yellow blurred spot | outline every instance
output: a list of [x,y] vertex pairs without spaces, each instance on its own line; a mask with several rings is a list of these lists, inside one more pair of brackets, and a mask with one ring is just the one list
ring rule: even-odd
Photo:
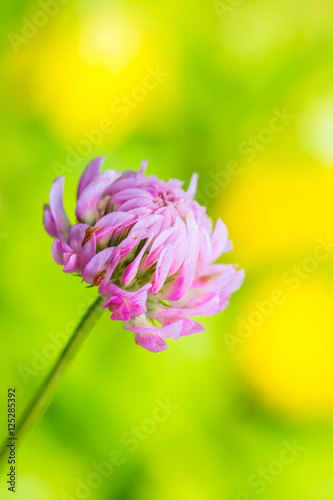
[[[276,306],[272,314],[264,319],[261,323],[237,349],[237,361],[240,370],[259,399],[272,408],[288,415],[310,417],[333,414],[333,388],[332,384],[333,372],[333,325],[332,290],[315,276],[307,281],[303,281],[299,289],[295,291],[281,284],[281,289],[285,297],[284,304]],[[278,286],[278,282],[266,282],[262,289],[256,292],[256,299],[268,298],[270,291]],[[248,304],[240,314],[245,321],[254,309]]]
[[110,6],[106,9],[100,10],[92,10],[89,16],[84,16],[80,25],[79,32],[79,50],[82,60],[88,65],[93,67],[101,65],[107,69],[108,73],[112,74],[116,74],[123,70],[132,60],[139,50],[142,40],[142,34],[139,29],[139,24],[131,17],[130,12],[124,12],[120,10],[119,6]]
[[276,257],[280,262],[284,254],[296,253],[301,249],[314,246],[319,236],[325,237],[333,234],[332,214],[333,210],[333,171],[322,168],[315,170],[290,170],[285,166],[277,167],[272,164],[268,165],[245,165],[241,173],[231,179],[231,184],[226,195],[220,197],[223,202],[223,208],[216,206],[216,212],[222,217],[230,231],[230,236],[234,244],[235,254],[242,267],[257,266],[262,267],[262,263]]
[[333,95],[324,99],[311,101],[307,106],[300,121],[299,133],[301,145],[304,150],[309,153],[317,160],[325,165],[333,168]]

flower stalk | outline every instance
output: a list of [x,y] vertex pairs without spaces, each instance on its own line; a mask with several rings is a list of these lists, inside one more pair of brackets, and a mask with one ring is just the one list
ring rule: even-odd
[[[77,326],[53,369],[24,412],[18,422],[15,432],[16,444],[20,443],[24,437],[42,416],[50,404],[71,361],[98,320],[103,312],[103,298],[99,296],[86,312]],[[0,450],[0,470],[7,461],[8,449],[7,444],[9,440],[6,440]]]

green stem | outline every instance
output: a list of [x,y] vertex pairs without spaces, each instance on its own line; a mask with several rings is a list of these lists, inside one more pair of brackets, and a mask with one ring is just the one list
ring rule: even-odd
[[[91,330],[102,314],[103,298],[99,296],[85,314],[76,328],[60,356],[55,366],[35,396],[22,415],[16,427],[15,437],[17,438],[16,445],[21,442],[23,438],[42,415],[51,402],[56,391],[70,362],[88,335]],[[9,448],[7,446],[8,440],[6,440],[0,450],[0,470],[7,461]]]

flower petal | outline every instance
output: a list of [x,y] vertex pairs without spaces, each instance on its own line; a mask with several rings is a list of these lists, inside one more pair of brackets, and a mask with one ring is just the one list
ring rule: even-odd
[[73,225],[71,228],[70,236],[68,241],[68,245],[79,255],[81,254],[83,240],[85,239],[87,229],[91,228],[91,226],[87,224],[81,223],[80,223]]
[[146,301],[147,303],[147,290],[152,286],[148,283],[140,289],[134,292],[123,290],[114,284],[109,284],[102,288],[101,293],[103,297],[108,297],[104,305],[104,309],[107,306],[112,313],[111,319],[114,320],[128,321],[132,318],[139,316],[147,311]]
[[193,200],[195,196],[197,189],[198,177],[199,177],[197,173],[194,173],[191,178],[189,186],[187,190],[187,192],[190,198],[191,199]]
[[51,213],[50,207],[48,204],[44,204],[43,215],[43,221],[44,227],[46,231],[51,237],[56,238],[58,237],[58,233],[56,224],[54,219]]
[[89,164],[88,164],[81,177],[78,188],[77,194],[77,198],[78,200],[80,196],[84,190],[98,174],[105,159],[106,158],[102,156],[94,158]]
[[145,244],[137,256],[132,262],[132,263],[127,266],[121,278],[121,285],[126,286],[134,280],[137,274],[142,258],[154,235],[154,234],[149,238],[148,238]]
[[64,175],[56,179],[53,184],[51,188],[49,197],[50,199],[50,209],[57,231],[58,238],[66,242],[69,238],[71,226],[70,222],[66,214],[63,203],[64,179]]
[[214,229],[211,235],[211,244],[212,248],[211,253],[210,262],[213,262],[220,257],[225,250],[228,240],[228,232],[226,226],[221,219],[217,219]]
[[159,352],[166,349],[168,345],[163,339],[171,337],[175,339],[179,338],[182,328],[183,321],[178,321],[170,325],[159,327],[154,327],[149,321],[144,318],[136,318],[125,323],[123,328],[133,331],[135,334],[135,342],[145,348],[153,352]]
[[[81,261],[80,256],[74,253],[75,254],[65,254],[64,256],[67,261],[64,267],[63,270],[66,273],[72,273],[76,272],[79,273],[81,269]],[[68,261],[66,258],[66,256],[69,256]]]
[[163,249],[156,266],[156,270],[155,271],[151,289],[149,294],[155,294],[159,292],[164,284],[169,272],[173,256],[173,247],[170,245]]
[[114,247],[110,247],[103,250],[95,255],[88,263],[85,268],[83,272],[83,280],[96,286],[101,284],[106,285],[109,281],[112,274],[119,261],[119,252],[118,248]]
[[199,323],[191,319],[183,317],[179,317],[169,316],[171,317],[163,318],[159,318],[162,324],[165,325],[173,324],[179,320],[182,320],[183,323],[182,328],[180,335],[181,336],[186,336],[198,333],[201,333],[205,331],[205,328]]
[[117,180],[121,175],[122,173],[111,170],[106,171],[98,174],[93,179],[85,188],[82,192],[76,206],[76,216],[80,222],[85,222],[92,225],[100,218],[98,207],[98,205],[101,199],[108,194],[108,190],[115,180]]
[[133,214],[129,214],[125,212],[121,211],[117,211],[105,215],[99,220],[97,224],[99,228],[96,233],[96,240],[99,245],[103,246],[107,244],[113,233],[116,228],[125,228],[136,221],[136,216]]

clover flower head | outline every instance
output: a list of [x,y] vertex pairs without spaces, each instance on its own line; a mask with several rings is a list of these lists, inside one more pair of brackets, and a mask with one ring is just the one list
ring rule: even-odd
[[214,227],[204,208],[194,199],[199,175],[193,174],[187,191],[183,190],[181,180],[171,178],[167,183],[153,175],[145,176],[147,161],[143,161],[139,171],[118,172],[114,170],[100,171],[104,158],[98,157],[91,161],[85,169],[78,186],[76,211],[77,224],[71,225],[64,208],[63,201],[64,176],[55,179],[50,191],[50,203],[44,206],[44,226],[48,234],[53,237],[52,252],[55,262],[63,267],[63,272],[80,274],[87,284],[98,287],[98,292],[105,300],[104,307],[109,309],[112,320],[124,322],[124,328],[135,332],[135,342],[153,353],[167,349],[166,337],[174,339],[203,331],[203,327],[191,318],[197,316],[212,316],[224,310],[228,306],[230,295],[241,286],[245,272],[230,264],[214,264],[215,260],[232,248],[225,225],[219,218]]

